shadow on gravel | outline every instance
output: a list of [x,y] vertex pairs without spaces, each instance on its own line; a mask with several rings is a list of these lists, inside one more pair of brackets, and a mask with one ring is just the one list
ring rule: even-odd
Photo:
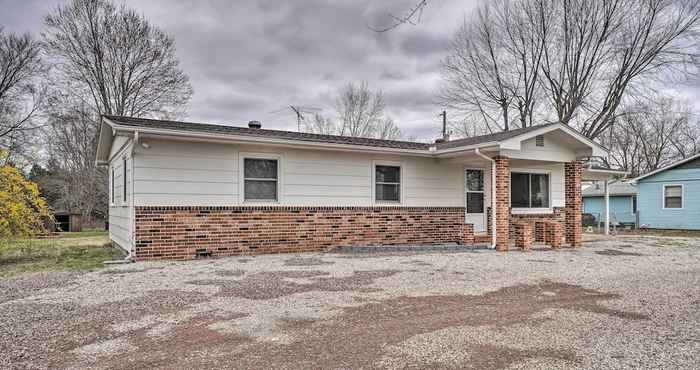
[[620,250],[610,249],[605,249],[607,250],[593,252],[599,255],[612,256],[635,256],[637,257],[644,256],[643,254],[631,252],[625,252]]
[[325,261],[319,258],[315,257],[293,257],[295,258],[288,259],[284,261],[284,266],[308,266],[329,265],[333,264],[336,262],[329,261]]
[[[328,272],[318,271],[276,271],[251,274],[240,280],[198,280],[187,283],[197,285],[214,285],[219,286],[218,296],[229,297],[235,297],[258,300],[264,300],[277,298],[299,293],[314,291],[323,291],[327,292],[340,291],[355,291],[368,292],[374,290],[367,287],[377,279],[391,276],[401,271],[395,270],[376,270],[372,271],[356,271],[353,275],[346,277],[327,277]],[[311,279],[309,283],[294,282],[288,279]]]
[[[449,296],[402,297],[345,309],[343,313],[330,320],[294,322],[287,327],[294,337],[302,339],[289,345],[278,345],[267,343],[258,343],[247,348],[246,354],[233,360],[232,365],[239,368],[374,368],[385,354],[383,349],[388,345],[399,345],[410,337],[452,327],[485,325],[502,327],[518,324],[539,324],[543,320],[532,318],[536,313],[552,309],[566,309],[603,314],[629,320],[647,319],[645,315],[611,309],[600,305],[601,301],[616,299],[618,295],[600,292],[568,284],[546,282],[536,285],[521,285],[509,287],[479,296],[455,295]],[[529,358],[538,357],[549,357],[575,362],[579,361],[573,351],[550,348],[531,350],[522,350],[496,345],[476,345],[468,347],[470,361],[461,366],[476,369],[499,369]],[[417,367],[431,366],[430,363],[410,365]]]

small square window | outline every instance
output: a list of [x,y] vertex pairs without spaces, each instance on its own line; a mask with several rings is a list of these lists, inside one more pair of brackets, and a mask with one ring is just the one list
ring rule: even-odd
[[244,200],[249,201],[278,201],[278,160],[274,159],[244,158]]
[[398,166],[393,166],[377,165],[375,168],[375,197],[376,201],[400,202],[401,191],[400,188],[401,168]]

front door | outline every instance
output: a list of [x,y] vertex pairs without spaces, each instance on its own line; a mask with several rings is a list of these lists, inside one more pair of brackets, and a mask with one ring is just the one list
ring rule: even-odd
[[472,223],[475,232],[485,232],[484,195],[484,171],[481,169],[467,169],[465,172],[465,179],[466,189],[465,198],[466,202],[465,207],[466,211],[465,218],[465,223]]

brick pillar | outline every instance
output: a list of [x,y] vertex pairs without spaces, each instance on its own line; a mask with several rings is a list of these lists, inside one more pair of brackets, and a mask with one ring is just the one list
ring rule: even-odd
[[565,164],[565,230],[566,242],[572,247],[579,247],[582,243],[582,198],[581,193],[582,163],[579,161],[574,161]]
[[466,245],[470,245],[474,244],[475,241],[474,234],[473,224],[469,223],[465,223],[463,226],[462,244]]
[[494,157],[496,170],[495,182],[496,190],[495,204],[496,210],[495,230],[496,234],[496,249],[499,251],[507,251],[509,243],[510,213],[510,175],[509,158],[502,156]]

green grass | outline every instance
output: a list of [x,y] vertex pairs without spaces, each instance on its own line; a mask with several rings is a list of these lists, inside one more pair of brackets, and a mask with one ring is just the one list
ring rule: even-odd
[[102,267],[102,262],[109,260],[120,259],[124,256],[122,251],[111,246],[106,231],[86,231],[78,233],[61,233],[58,238],[48,239],[30,239],[0,240],[0,276],[5,277],[27,272],[74,270],[89,270]]
[[70,238],[92,237],[93,236],[102,236],[107,237],[109,232],[105,230],[95,229],[90,229],[79,232],[62,232],[58,234],[61,239]]

